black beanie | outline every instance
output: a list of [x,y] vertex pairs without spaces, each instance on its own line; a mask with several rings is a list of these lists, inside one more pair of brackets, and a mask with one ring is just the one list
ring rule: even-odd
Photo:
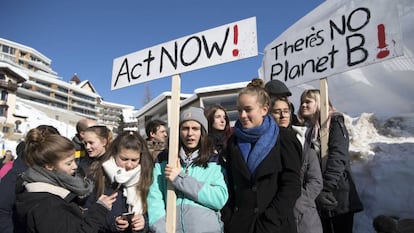
[[283,82],[279,80],[269,80],[265,85],[265,89],[268,94],[272,96],[272,95],[281,96],[291,96],[292,94]]

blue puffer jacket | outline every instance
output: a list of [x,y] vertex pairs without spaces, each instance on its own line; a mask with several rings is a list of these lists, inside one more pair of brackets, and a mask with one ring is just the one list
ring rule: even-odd
[[[224,170],[218,161],[218,155],[212,155],[206,168],[192,165],[186,166],[184,161],[180,159],[182,170],[173,182],[173,185],[176,191],[177,197],[176,203],[177,213],[176,232],[223,232],[223,225],[221,219],[220,210],[225,204],[228,198],[228,192],[224,177]],[[156,232],[166,232],[166,221],[167,180],[164,174],[165,167],[168,161],[168,152],[164,151],[159,156],[153,172],[153,182],[150,188],[148,198],[148,212],[150,229]]]

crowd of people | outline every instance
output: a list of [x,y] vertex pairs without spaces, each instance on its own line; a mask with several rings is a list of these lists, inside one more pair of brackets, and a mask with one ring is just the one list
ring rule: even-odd
[[[179,135],[168,135],[168,124],[164,121],[155,118],[146,124],[146,139],[135,131],[124,131],[114,136],[109,128],[90,119],[81,119],[76,126],[77,133],[71,140],[61,135],[53,126],[42,125],[30,130],[23,141],[16,148],[17,157],[0,181],[0,232],[8,233],[17,232],[105,232],[166,232],[167,206],[167,191],[171,186],[176,192],[176,232],[187,232],[306,233],[352,233],[354,214],[363,210],[350,168],[349,139],[343,115],[330,105],[328,121],[329,137],[327,153],[321,153],[320,90],[307,90],[302,93],[297,115],[289,98],[292,94],[282,82],[274,79],[265,84],[262,79],[254,79],[239,92],[237,99],[238,118],[232,127],[225,108],[218,104],[203,108],[191,107],[181,111],[179,122]],[[168,137],[179,137],[176,164],[169,164]]]

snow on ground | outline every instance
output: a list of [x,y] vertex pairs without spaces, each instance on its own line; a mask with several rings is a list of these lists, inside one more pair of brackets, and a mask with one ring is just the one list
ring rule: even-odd
[[[49,125],[53,126],[58,129],[61,135],[71,138],[76,134],[76,127],[68,125],[64,123],[48,117],[45,113],[19,101],[16,101],[16,112],[15,114],[19,116],[23,116],[27,117],[27,121],[19,126],[19,129],[25,137],[27,132],[31,129],[36,127],[40,125]],[[0,135],[0,143],[1,149],[4,144],[4,150],[10,149],[14,153],[12,154],[16,156],[15,149],[18,143],[17,141],[13,141],[7,140],[2,139],[2,135]]]
[[355,223],[354,228],[356,233],[376,233],[372,227],[372,222],[373,218],[381,214],[389,215],[404,218],[414,218],[414,198],[410,197],[414,194],[414,187],[411,182],[414,180],[414,114],[405,114],[382,120],[376,119],[373,114],[364,113],[360,117],[352,119],[348,117],[347,124],[351,139],[350,148],[351,155],[353,159],[352,166],[353,173],[357,188],[364,205],[364,211],[355,215]]
[[21,125],[20,128],[24,135],[26,133],[31,129],[41,125],[51,125],[58,129],[61,135],[71,138],[76,134],[76,130],[74,126],[68,125],[62,122],[52,118],[49,118],[44,112],[40,111],[35,108],[20,101],[16,101],[16,115],[28,117],[26,123]]

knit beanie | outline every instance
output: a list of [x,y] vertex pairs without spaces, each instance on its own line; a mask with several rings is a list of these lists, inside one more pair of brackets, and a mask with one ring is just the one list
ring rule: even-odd
[[265,89],[266,91],[269,95],[284,96],[290,96],[292,95],[288,88],[287,87],[282,81],[278,80],[274,79],[276,80],[272,80],[268,81],[265,85]]
[[207,133],[208,131],[208,123],[206,117],[205,117],[203,109],[195,107],[191,107],[181,112],[180,120],[179,125],[181,126],[182,123],[186,121],[193,120],[198,122],[204,128]]

